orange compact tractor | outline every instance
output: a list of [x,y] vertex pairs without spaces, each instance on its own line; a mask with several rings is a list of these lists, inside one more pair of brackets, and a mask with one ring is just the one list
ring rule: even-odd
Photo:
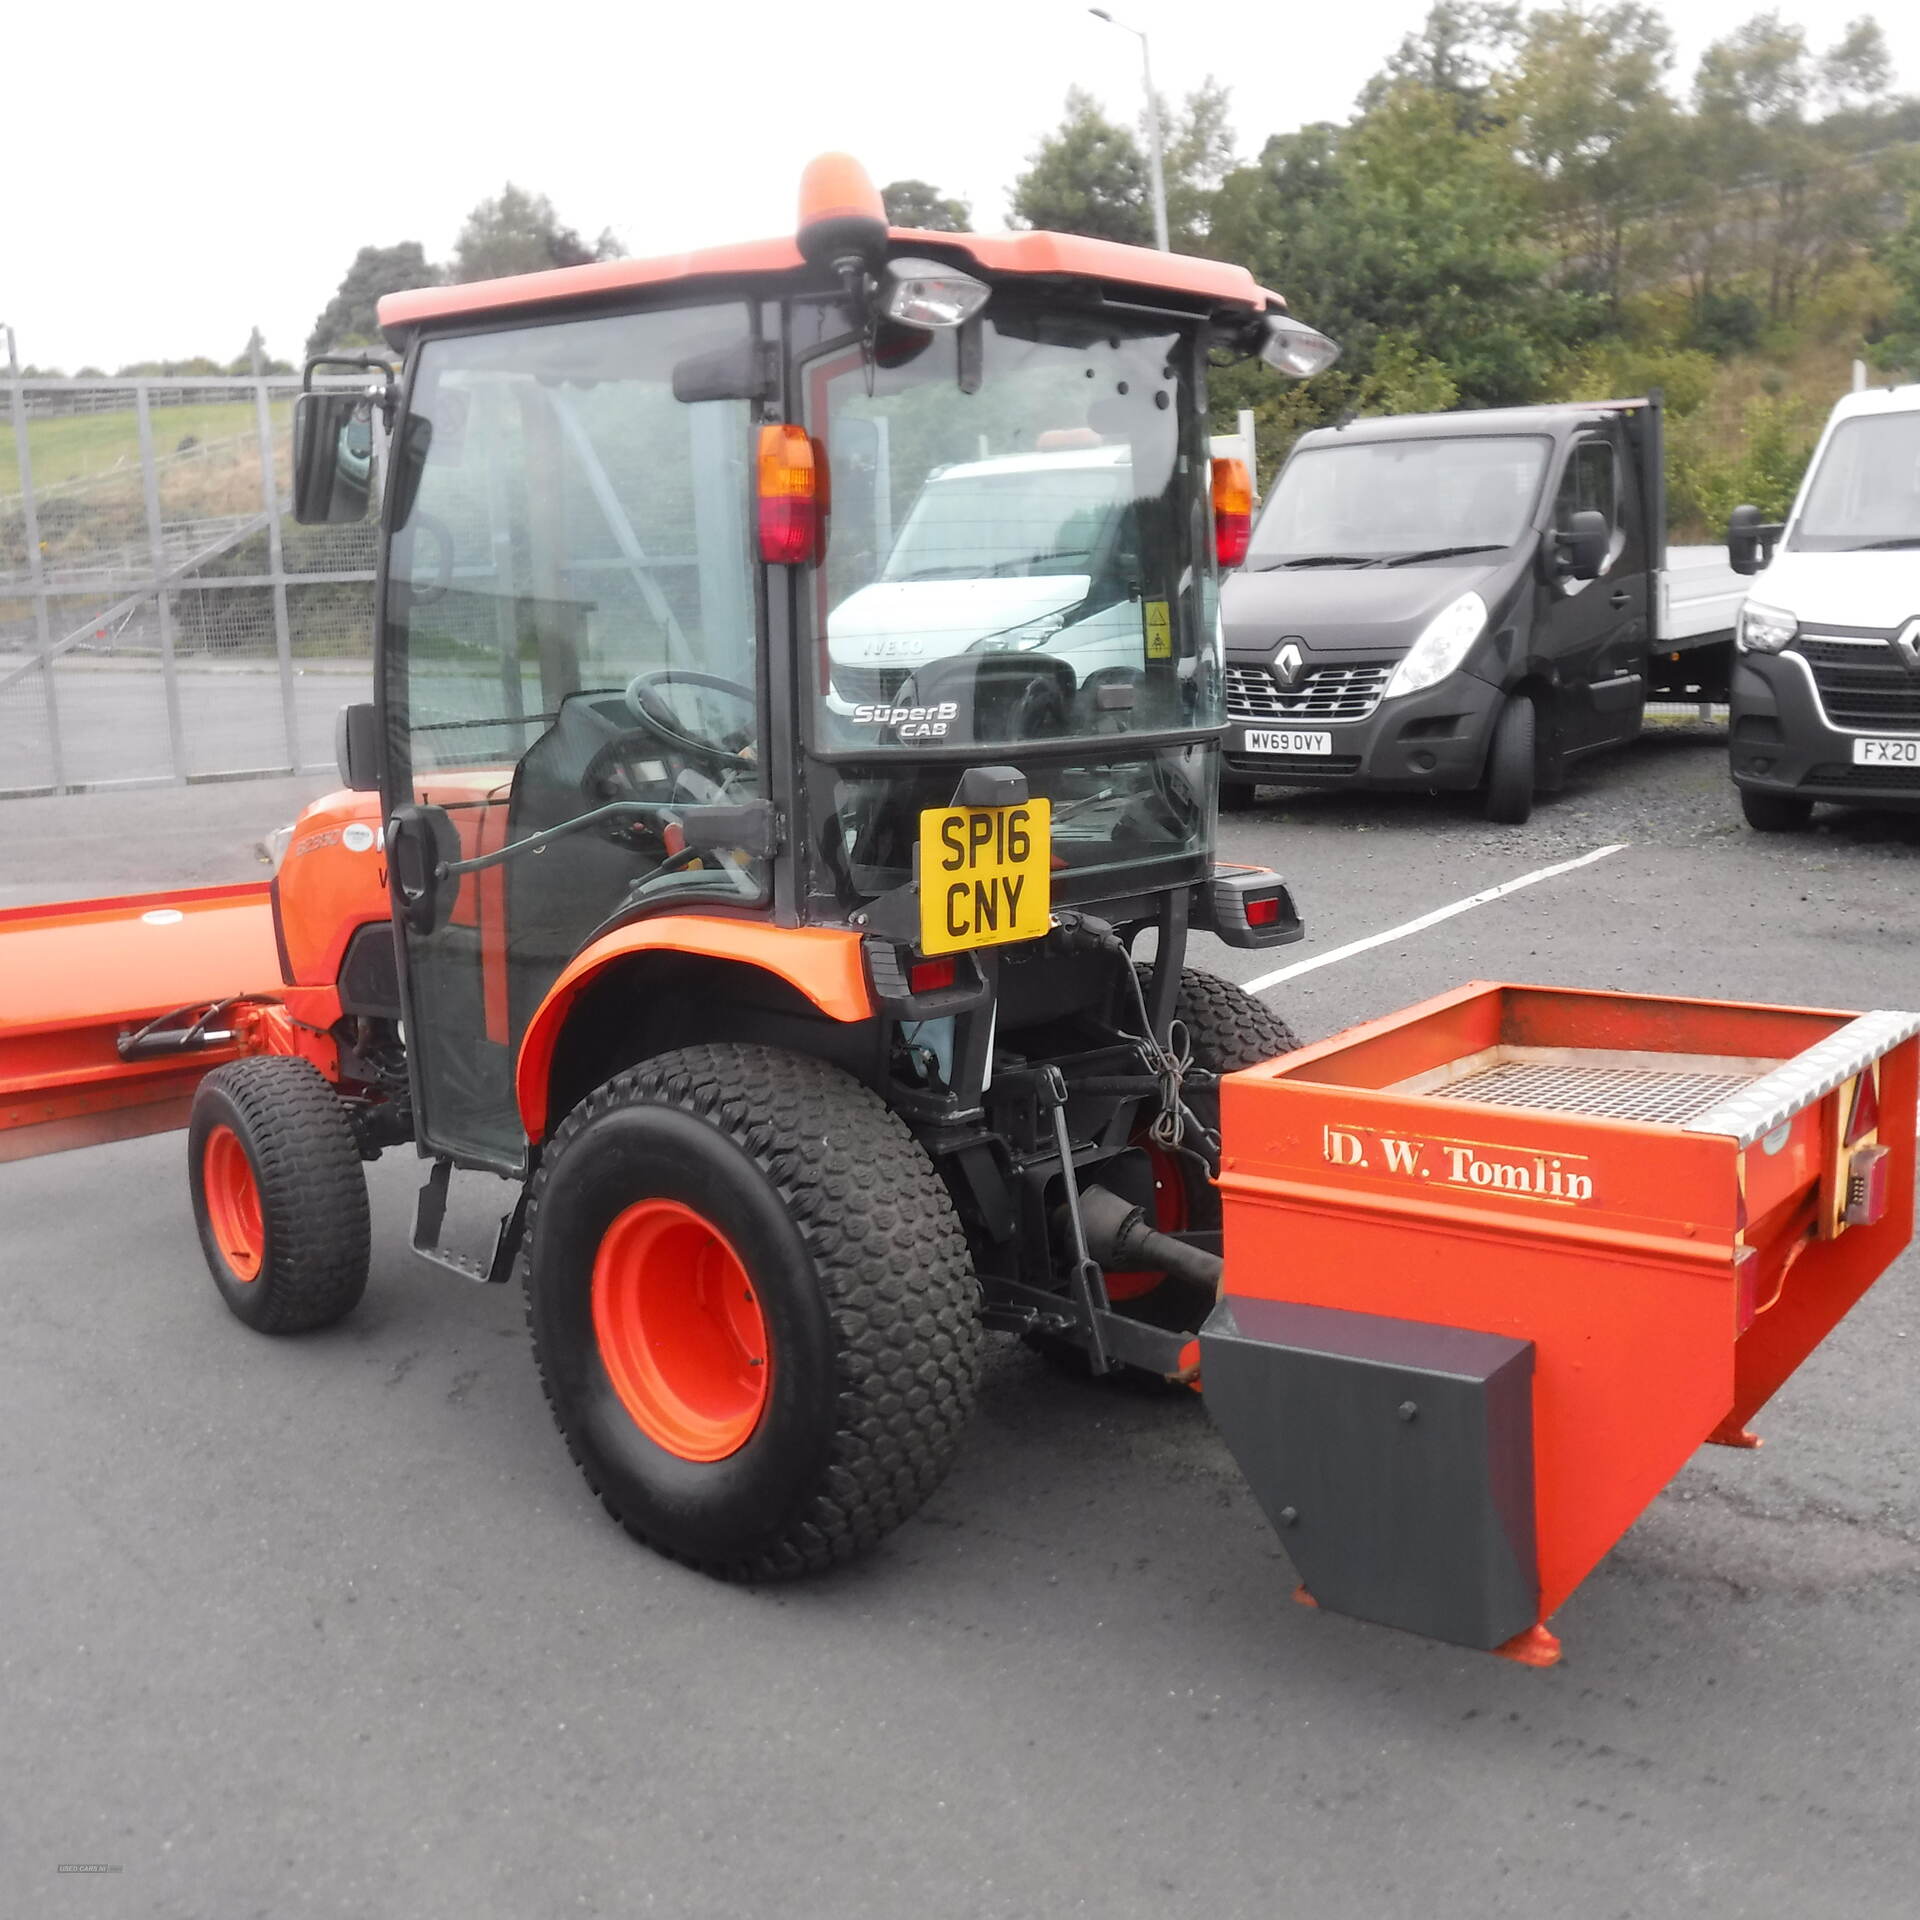
[[[536,1360],[565,1440],[608,1509],[648,1544],[719,1575],[755,1579],[825,1567],[870,1545],[927,1497],[960,1443],[985,1329],[1013,1331],[1095,1375],[1124,1369],[1198,1386],[1319,1603],[1476,1647],[1551,1657],[1544,1620],[1703,1438],[1729,1441],[1909,1237],[1918,1020],[1482,985],[1308,1049],[1247,993],[1183,963],[1190,928],[1254,949],[1301,932],[1281,878],[1212,859],[1223,692],[1215,578],[1245,547],[1247,474],[1209,455],[1207,370],[1246,356],[1307,376],[1335,352],[1236,267],[1042,232],[993,237],[891,230],[859,168],[832,156],[809,169],[795,238],[388,297],[380,322],[405,364],[302,395],[294,438],[296,512],[324,524],[381,514],[375,700],[341,715],[342,786],[296,822],[273,883],[0,913],[0,1155],[11,1157],[184,1125],[198,1232],[221,1297],[260,1332],[311,1330],[353,1309],[369,1268],[365,1160],[409,1143],[426,1165],[414,1245],[443,1266],[525,1287]],[[519,1182],[489,1261],[468,1263],[439,1244],[453,1168]]]

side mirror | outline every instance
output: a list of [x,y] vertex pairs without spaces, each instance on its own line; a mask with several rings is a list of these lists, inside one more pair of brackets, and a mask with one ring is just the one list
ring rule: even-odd
[[306,391],[297,398],[293,423],[293,485],[295,518],[303,525],[352,525],[366,519],[373,497],[374,464],[371,407],[365,395],[347,392]]
[[1578,580],[1591,580],[1600,577],[1606,563],[1609,546],[1609,530],[1604,516],[1593,508],[1574,512],[1569,528],[1554,530],[1556,568],[1562,577]]
[[336,717],[335,741],[337,766],[343,786],[354,792],[377,791],[379,783],[377,757],[378,738],[375,706],[371,703],[357,703],[341,707]]
[[767,398],[773,391],[773,372],[769,353],[756,341],[746,337],[683,359],[672,368],[671,383],[675,400],[683,403],[736,400],[756,401]]
[[1727,532],[1727,543],[1730,568],[1737,573],[1748,576],[1754,575],[1770,562],[1783,525],[1763,523],[1760,509],[1752,505],[1741,505],[1731,512]]

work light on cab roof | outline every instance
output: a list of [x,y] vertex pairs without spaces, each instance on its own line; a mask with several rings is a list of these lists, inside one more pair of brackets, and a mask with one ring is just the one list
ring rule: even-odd
[[876,292],[878,309],[892,322],[924,330],[942,330],[960,326],[980,311],[990,296],[990,287],[970,274],[935,260],[915,257],[885,258],[889,231],[882,200],[858,161],[843,153],[819,155],[802,174],[797,242],[808,263],[830,265],[854,291],[871,271],[881,276]]

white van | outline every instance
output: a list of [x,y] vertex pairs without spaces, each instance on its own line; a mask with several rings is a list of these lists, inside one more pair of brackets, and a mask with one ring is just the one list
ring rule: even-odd
[[1848,394],[1835,407],[1786,523],[1768,527],[1752,507],[1736,509],[1727,533],[1731,563],[1741,573],[1758,574],[1740,615],[1730,695],[1732,770],[1748,823],[1765,832],[1805,827],[1818,800],[1884,807],[1920,808],[1920,384]]
[[828,620],[829,708],[842,714],[894,697],[915,668],[965,652],[1044,651],[1072,668],[1077,687],[1105,668],[1140,668],[1143,642],[1131,448],[1123,443],[1012,455],[950,465],[931,474],[920,491],[877,578],[835,606]]

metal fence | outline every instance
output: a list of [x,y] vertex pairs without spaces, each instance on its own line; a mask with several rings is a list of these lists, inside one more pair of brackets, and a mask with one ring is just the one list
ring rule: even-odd
[[370,697],[375,525],[305,528],[291,520],[289,448],[295,377],[258,379],[0,380],[0,797],[318,770],[331,766],[333,717],[340,704]]

